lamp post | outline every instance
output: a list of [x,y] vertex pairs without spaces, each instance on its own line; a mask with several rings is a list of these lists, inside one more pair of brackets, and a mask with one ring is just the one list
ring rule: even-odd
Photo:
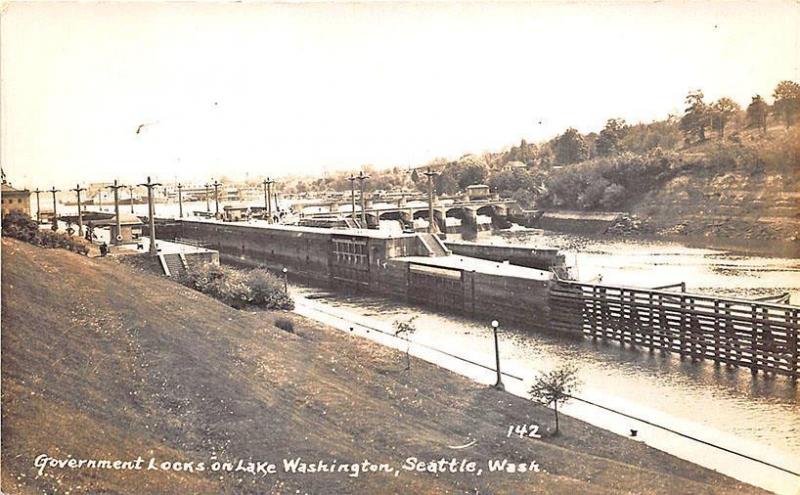
[[283,277],[284,281],[284,288],[286,293],[288,294],[288,270],[285,266],[282,270]]
[[262,183],[264,187],[266,215],[268,223],[273,223],[272,209],[271,190],[271,186],[275,181],[268,176]]
[[129,202],[132,215],[134,212],[133,192],[133,186],[128,186],[129,194]]
[[500,362],[499,350],[498,335],[499,322],[497,320],[493,320],[491,324],[493,331],[495,348],[496,360],[496,370],[497,378],[494,387],[499,390],[505,390],[504,386],[501,379]]
[[45,192],[47,192],[41,190],[37,187],[38,188],[34,191],[36,195],[37,220],[37,224],[41,224],[40,205],[40,193]]
[[218,190],[222,183],[220,183],[215,179],[213,184],[210,184],[214,187],[215,205],[215,215],[218,219],[219,217],[219,201]]
[[81,198],[81,192],[86,190],[85,188],[81,188],[79,184],[76,184],[76,188],[72,189],[72,191],[75,191],[77,195],[78,222],[78,228],[79,236],[83,237],[83,226]]
[[355,183],[356,177],[352,174],[346,180],[350,181],[351,187],[351,216],[354,221],[356,220],[355,203]]
[[207,213],[210,213],[209,193],[209,188],[210,186],[207,182],[204,186],[205,190],[205,197],[207,209]]
[[148,204],[150,235],[150,240],[149,251],[152,256],[156,256],[157,252],[155,231],[154,210],[154,205],[153,188],[162,184],[151,182],[151,179],[148,175],[147,182],[139,185],[147,188],[148,194]]
[[116,221],[115,223],[116,231],[116,235],[114,239],[112,239],[112,243],[118,245],[120,244],[122,240],[121,223],[119,207],[119,195],[118,190],[127,186],[119,185],[117,180],[115,179],[113,184],[105,187],[113,190],[114,198],[114,208]]
[[178,192],[179,210],[179,218],[183,219],[182,198],[182,189],[183,187],[181,183],[178,183],[177,188]]
[[428,189],[429,211],[429,221],[428,232],[432,234],[436,232],[434,216],[433,199],[433,178],[439,174],[430,168],[424,173],[428,178]]
[[362,228],[367,228],[366,213],[366,202],[364,192],[364,185],[365,181],[370,177],[362,172],[364,171],[360,171],[358,176],[356,177],[359,181],[361,210],[361,223]]
[[53,201],[53,221],[52,230],[57,232],[58,228],[57,221],[58,223],[57,208],[56,193],[61,191],[60,190],[56,190],[54,186],[52,186],[50,192],[52,193]]

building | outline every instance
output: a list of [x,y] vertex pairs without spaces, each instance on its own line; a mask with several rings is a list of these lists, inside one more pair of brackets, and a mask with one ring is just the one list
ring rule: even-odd
[[141,235],[143,222],[135,215],[128,213],[120,212],[120,232],[117,232],[116,225],[116,217],[114,216],[107,218],[94,219],[87,222],[91,228],[110,228],[110,238],[114,244],[136,243]]
[[475,200],[488,199],[490,198],[490,190],[488,185],[478,184],[480,185],[471,185],[467,186],[466,190],[468,198],[471,201]]
[[16,189],[10,186],[7,182],[3,181],[2,186],[2,194],[1,192],[0,197],[2,204],[2,218],[12,212],[17,212],[22,213],[30,217],[31,213],[30,198],[30,191],[26,189],[22,190]]

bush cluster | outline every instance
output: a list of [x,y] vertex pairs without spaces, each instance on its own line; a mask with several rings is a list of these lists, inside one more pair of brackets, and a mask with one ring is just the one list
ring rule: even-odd
[[294,329],[293,321],[287,318],[281,317],[276,319],[274,324],[278,328],[288,332],[293,333]]
[[2,235],[14,238],[45,248],[59,248],[69,250],[80,254],[87,255],[89,251],[88,243],[83,238],[70,236],[64,233],[54,232],[51,230],[42,230],[36,222],[26,215],[18,212],[12,212],[2,219]]
[[630,153],[624,153],[614,156],[598,158],[553,171],[547,182],[543,203],[550,206],[589,210],[601,209],[610,210],[626,207],[626,203],[637,198],[671,178],[686,165],[679,155],[661,152],[657,150],[643,155]]
[[251,305],[271,309],[290,310],[294,308],[294,302],[288,295],[281,280],[264,269],[256,269],[245,271],[210,263],[206,263],[189,269],[181,281],[185,285],[217,299],[233,307],[240,308]]

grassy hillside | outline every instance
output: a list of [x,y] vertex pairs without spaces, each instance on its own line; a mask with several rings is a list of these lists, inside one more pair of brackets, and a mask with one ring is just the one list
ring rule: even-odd
[[[239,311],[163,278],[123,265],[110,258],[88,258],[60,250],[45,250],[4,238],[2,242],[2,489],[4,493],[557,493],[755,493],[759,491],[713,472],[566,417],[562,424],[564,435],[537,441],[505,438],[508,425],[528,423],[550,424],[550,411],[476,383],[416,360],[406,373],[401,354],[294,316],[296,333],[287,333],[274,327],[275,314]],[[247,473],[231,473],[49,469],[38,477],[32,461],[42,452],[57,458],[133,459],[140,455],[165,460],[205,461],[272,460],[301,456],[309,460],[372,461],[399,466],[408,455],[428,459],[455,456],[483,462],[491,458],[538,461],[545,472],[533,474],[484,474],[480,477],[462,474],[369,474],[354,478],[335,474],[254,476]],[[472,448],[457,451],[447,446],[466,444],[471,439],[478,441]]]

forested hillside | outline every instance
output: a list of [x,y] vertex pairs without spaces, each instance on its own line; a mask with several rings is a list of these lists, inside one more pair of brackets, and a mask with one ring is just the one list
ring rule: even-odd
[[[437,194],[457,194],[471,184],[487,183],[495,193],[516,199],[525,208],[628,212],[637,216],[643,232],[659,234],[683,234],[792,240],[800,239],[800,125],[800,84],[784,80],[776,86],[769,102],[760,95],[754,95],[745,109],[728,97],[707,103],[701,90],[686,95],[684,114],[651,123],[630,124],[620,118],[610,118],[602,130],[584,135],[572,127],[547,142],[536,144],[522,140],[519,145],[496,153],[468,154],[456,160],[438,159],[409,171],[400,167],[381,171],[369,166],[361,168],[371,176],[365,186],[369,190],[415,189],[426,192],[427,179],[422,172],[429,167],[439,172],[434,181]],[[289,188],[295,192],[349,190],[348,172],[297,182]]]

